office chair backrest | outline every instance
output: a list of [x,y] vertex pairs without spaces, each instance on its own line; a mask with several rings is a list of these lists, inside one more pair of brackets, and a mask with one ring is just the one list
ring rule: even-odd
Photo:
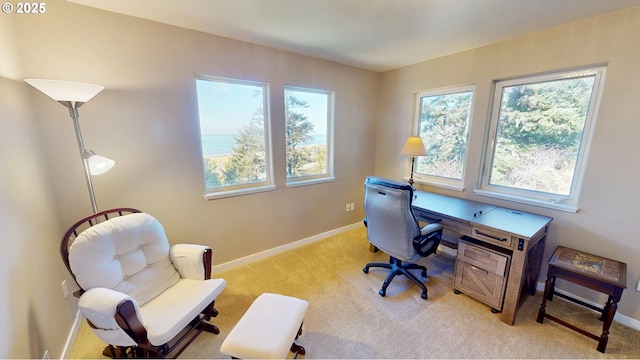
[[373,245],[390,255],[398,259],[410,259],[416,254],[413,245],[413,239],[417,238],[420,233],[420,229],[412,211],[411,205],[413,197],[413,188],[407,184],[379,177],[369,176],[365,182],[365,196],[364,201],[368,238]]

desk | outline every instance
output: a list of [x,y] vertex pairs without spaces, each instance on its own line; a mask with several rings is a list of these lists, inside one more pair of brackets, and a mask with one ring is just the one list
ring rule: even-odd
[[[537,323],[542,323],[545,317],[591,338],[599,341],[596,349],[604,354],[608,340],[609,329],[617,309],[617,304],[620,300],[623,291],[626,287],[626,264],[624,263],[569,248],[558,246],[550,259],[543,300],[537,318]],[[600,336],[592,334],[564,321],[546,313],[546,301],[551,300],[554,294],[558,295],[571,301],[600,312],[603,323],[603,330]],[[608,300],[602,309],[565,295],[555,292],[555,282],[557,277],[608,295]]]
[[[504,208],[491,205],[423,191],[415,191],[412,205],[416,219],[430,223],[439,222],[446,228],[470,239],[475,247],[481,247],[505,254],[509,259],[504,276],[505,281],[500,300],[501,310],[501,321],[510,325],[514,324],[516,311],[528,295],[535,295],[537,280],[542,261],[548,225],[552,218]],[[458,253],[458,261],[460,261],[460,253]]]

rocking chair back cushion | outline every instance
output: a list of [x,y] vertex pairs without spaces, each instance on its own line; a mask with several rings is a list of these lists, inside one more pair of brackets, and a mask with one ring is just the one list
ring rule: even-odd
[[111,289],[134,298],[140,307],[180,281],[180,275],[176,270],[169,257],[170,246],[162,225],[150,215],[145,213],[136,213],[125,216],[117,217],[95,225],[79,234],[69,249],[69,263],[78,283],[84,290],[99,288]]

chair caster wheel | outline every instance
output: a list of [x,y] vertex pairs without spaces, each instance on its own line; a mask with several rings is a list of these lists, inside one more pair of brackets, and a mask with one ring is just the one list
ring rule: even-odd
[[500,311],[494,308],[491,308],[491,312],[494,314],[499,313]]
[[366,266],[364,269],[363,267],[363,272],[367,274],[368,274],[369,270]]
[[454,294],[460,294],[461,292],[459,290],[455,289],[454,290]]
[[380,296],[384,297],[386,296],[386,292],[385,290],[381,290],[378,292]]
[[425,292],[424,291],[421,295],[421,298],[426,300],[428,297],[427,293]]
[[426,271],[422,271],[421,276],[422,274],[422,277],[426,279],[427,277],[427,272]]

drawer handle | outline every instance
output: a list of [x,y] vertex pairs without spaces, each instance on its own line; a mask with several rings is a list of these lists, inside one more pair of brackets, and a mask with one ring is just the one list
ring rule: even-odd
[[471,250],[471,252],[479,254],[487,257],[491,257],[491,253],[484,251],[482,251],[476,248],[475,248]]
[[473,265],[471,265],[472,269],[478,271],[484,272],[485,274],[489,274],[489,272],[488,271],[477,267]]
[[475,231],[474,229],[475,234],[491,238],[500,241],[505,242],[509,239],[505,238],[502,238],[492,235],[481,232],[476,229]]

